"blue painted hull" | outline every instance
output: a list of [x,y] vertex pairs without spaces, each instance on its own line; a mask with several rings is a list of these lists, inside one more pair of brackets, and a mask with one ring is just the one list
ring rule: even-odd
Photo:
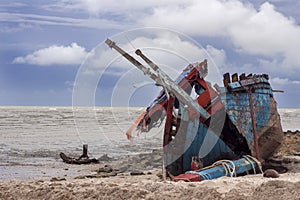
[[[252,101],[254,114],[255,118],[256,133],[258,138],[258,142],[259,158],[263,160],[266,159],[272,155],[276,149],[280,146],[283,139],[283,131],[281,126],[280,117],[277,111],[277,107],[276,102],[273,97],[272,89],[267,79],[263,78],[259,78],[256,84],[252,85],[251,94]],[[251,118],[251,104],[249,95],[241,85],[236,86],[232,86],[230,91],[224,88],[220,90],[220,97],[222,101],[226,107],[226,111],[231,121],[235,126],[238,130],[238,132],[244,136],[246,140],[252,155],[255,155],[254,134]]]
[[226,176],[230,177],[237,176],[244,174],[255,173],[260,173],[260,166],[258,162],[251,158],[246,156],[242,158],[237,160],[231,161],[227,160],[221,161],[215,164],[215,165],[202,170],[196,171],[188,171],[184,174],[182,174],[178,176],[173,177],[174,182],[175,181],[199,181],[210,180],[221,177]]
[[[254,133],[251,119],[251,115],[249,93],[242,87],[236,86],[231,88],[218,88],[219,96],[226,109],[226,115],[225,124],[221,136],[215,133],[206,124],[199,121],[198,129],[195,134],[190,134],[194,131],[188,128],[195,122],[190,121],[179,130],[180,139],[186,145],[180,146],[179,143],[171,148],[169,147],[165,152],[165,156],[166,160],[171,160],[178,155],[175,149],[180,149],[185,152],[174,162],[166,167],[174,176],[191,170],[192,157],[200,157],[203,167],[208,166],[221,159],[228,159],[233,160],[241,158],[242,155],[256,155],[254,141]],[[283,132],[281,127],[280,118],[276,107],[276,103],[273,97],[272,89],[266,79],[261,79],[261,81],[252,85],[251,96],[253,104],[255,119],[255,123],[258,140],[259,159],[263,160],[271,156],[280,145],[283,138]],[[209,152],[205,151],[208,147],[212,147]],[[239,143],[235,141],[240,141]]]

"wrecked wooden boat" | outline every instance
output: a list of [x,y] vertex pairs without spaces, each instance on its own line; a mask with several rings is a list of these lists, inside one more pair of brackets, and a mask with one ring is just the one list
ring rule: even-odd
[[[151,68],[146,67],[123,50],[112,41],[107,39],[108,46],[116,50],[146,75],[153,79],[163,89],[152,103],[135,121],[126,134],[129,139],[135,129],[142,132],[146,132],[159,125],[165,120],[163,143],[165,169],[174,180],[186,179],[190,181],[196,179],[205,180],[204,175],[200,172],[209,168],[213,175],[220,171],[218,167],[223,165],[224,173],[218,174],[216,178],[222,175],[228,175],[225,168],[227,160],[231,160],[235,168],[241,169],[238,174],[259,171],[260,165],[266,159],[270,157],[281,144],[283,139],[283,133],[280,120],[268,75],[264,74],[260,75],[232,74],[226,73],[223,77],[224,86],[212,85],[204,79],[208,72],[208,65],[207,60],[194,64],[189,64],[175,81],[174,81],[138,49],[135,53],[142,58]],[[225,164],[214,165],[219,161],[226,159]],[[191,96],[193,91],[197,96],[194,100]],[[198,173],[190,173],[194,170]],[[198,174],[198,178],[193,175]]]

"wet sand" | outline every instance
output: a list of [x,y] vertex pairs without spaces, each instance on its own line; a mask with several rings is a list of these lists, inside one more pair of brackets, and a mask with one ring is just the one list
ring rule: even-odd
[[[55,166],[51,165],[42,167],[32,166],[31,170],[35,170],[43,172],[42,176],[23,177],[7,179],[0,182],[0,199],[101,199],[273,199],[300,199],[300,179],[299,162],[293,162],[293,168],[296,173],[281,173],[279,178],[266,178],[261,174],[236,177],[223,177],[213,180],[208,180],[200,182],[175,182],[168,180],[164,181],[162,178],[161,151],[156,150],[151,153],[125,157],[121,159],[111,159],[105,156],[100,159],[100,164],[78,165],[65,164],[60,161],[60,165]],[[293,156],[298,161],[300,161],[300,156]],[[133,173],[142,175],[131,175]]]

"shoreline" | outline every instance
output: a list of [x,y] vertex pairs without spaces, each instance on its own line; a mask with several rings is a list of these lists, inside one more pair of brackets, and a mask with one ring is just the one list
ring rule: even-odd
[[[295,173],[286,173],[280,174],[279,178],[267,178],[260,174],[235,177],[223,177],[212,180],[207,180],[200,182],[175,182],[168,180],[162,181],[161,151],[155,150],[151,153],[125,157],[121,159],[114,159],[104,156],[99,164],[77,165],[63,163],[61,160],[56,164],[44,166],[27,166],[37,171],[44,172],[41,176],[32,176],[21,178],[2,179],[0,182],[0,199],[19,199],[21,196],[23,200],[36,199],[116,199],[185,199],[254,199],[297,199],[300,195],[300,178],[299,163],[294,163],[297,170]],[[132,175],[133,170],[137,175]],[[21,170],[23,166],[17,166]],[[300,156],[297,157],[300,162]],[[115,171],[119,173],[112,173]]]

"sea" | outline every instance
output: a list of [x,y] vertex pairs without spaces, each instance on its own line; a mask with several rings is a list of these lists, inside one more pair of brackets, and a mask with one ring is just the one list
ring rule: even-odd
[[[139,133],[133,132],[133,140],[128,140],[126,136],[127,129],[131,126],[134,121],[145,109],[140,107],[83,107],[79,108],[65,107],[0,107],[0,179],[20,177],[34,176],[38,173],[47,174],[42,171],[29,171],[22,174],[22,170],[38,168],[42,166],[52,166],[52,168],[60,167],[62,162],[59,156],[61,151],[68,155],[77,156],[81,156],[83,144],[87,144],[90,157],[98,158],[106,154],[110,157],[115,158],[120,158],[126,156],[149,152],[162,147],[163,128],[163,124],[147,133]],[[300,109],[279,109],[283,128],[285,130],[300,130]]]

